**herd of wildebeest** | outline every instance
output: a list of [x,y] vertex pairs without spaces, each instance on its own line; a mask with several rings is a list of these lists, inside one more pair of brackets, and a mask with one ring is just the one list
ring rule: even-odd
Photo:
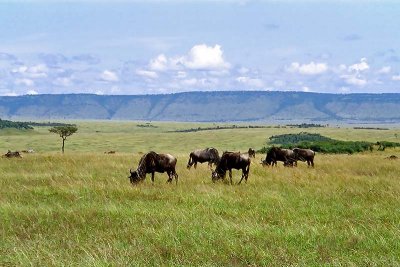
[[[225,179],[227,170],[229,173],[230,182],[232,185],[232,169],[242,170],[242,175],[238,184],[240,184],[244,178],[247,183],[251,162],[251,158],[255,158],[256,153],[254,149],[249,148],[248,152],[243,153],[239,152],[231,152],[225,151],[220,157],[218,150],[212,147],[194,150],[190,153],[187,168],[190,169],[193,165],[195,169],[198,163],[203,163],[207,162],[211,173],[211,177],[213,182],[221,179]],[[145,180],[147,174],[151,174],[151,181],[154,182],[154,178],[155,172],[163,173],[167,172],[168,178],[167,182],[171,183],[174,178],[177,184],[178,176],[176,169],[177,158],[169,154],[159,154],[153,151],[150,151],[142,156],[137,167],[133,172],[131,168],[129,179],[133,185]],[[265,166],[277,166],[277,162],[281,161],[285,167],[296,167],[298,161],[307,162],[308,167],[314,167],[314,162],[315,152],[310,149],[300,149],[302,148],[286,149],[277,147],[273,147],[267,150],[265,159],[259,162]],[[22,158],[21,152],[17,151],[13,152],[9,150],[3,157],[9,158]],[[399,159],[394,154],[385,159],[394,160]],[[20,151],[23,153],[36,153],[31,149]],[[116,150],[104,152],[106,154],[116,154]]]
[[[251,162],[251,158],[255,158],[255,150],[250,147],[247,153],[235,152],[231,152],[225,151],[220,157],[217,149],[211,147],[204,149],[197,149],[190,153],[187,168],[190,169],[193,165],[195,169],[198,163],[208,162],[208,165],[211,171],[211,177],[213,182],[220,179],[224,179],[228,170],[231,185],[232,183],[232,169],[242,170],[242,175],[238,184],[240,184],[244,178],[247,183]],[[154,178],[155,172],[163,173],[166,172],[168,176],[167,182],[171,183],[174,178],[177,184],[178,176],[176,169],[177,158],[169,154],[159,154],[153,151],[150,151],[142,156],[136,170],[130,170],[130,174],[129,178],[131,183],[135,184],[142,181],[146,178],[146,174],[151,174],[151,181],[154,182]],[[273,147],[268,150],[265,159],[260,163],[267,166],[277,166],[277,161],[282,161],[285,166],[297,166],[297,161],[302,161],[307,162],[308,166],[314,167],[314,160],[315,152],[310,149],[299,149],[301,148],[288,149]],[[215,169],[211,168],[215,164]]]

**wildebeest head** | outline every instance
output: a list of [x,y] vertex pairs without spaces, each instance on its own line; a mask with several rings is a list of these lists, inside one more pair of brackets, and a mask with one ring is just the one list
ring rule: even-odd
[[223,172],[216,170],[212,170],[212,174],[211,177],[213,182],[217,181],[215,180],[223,179],[225,176],[225,172]]
[[131,180],[130,181],[132,184],[137,183],[141,180],[140,179],[137,171],[132,171],[130,168],[130,176],[127,177]]

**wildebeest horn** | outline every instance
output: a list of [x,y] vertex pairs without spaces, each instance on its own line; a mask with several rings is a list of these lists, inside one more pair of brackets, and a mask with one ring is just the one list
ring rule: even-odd
[[132,170],[131,169],[129,170],[132,175]]

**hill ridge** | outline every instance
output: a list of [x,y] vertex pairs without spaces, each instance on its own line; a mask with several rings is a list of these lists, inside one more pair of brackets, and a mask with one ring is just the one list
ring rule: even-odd
[[368,93],[346,94],[317,93],[305,92],[262,91],[205,91],[201,92],[185,92],[168,94],[126,95],[65,94],[53,94],[14,96],[0,96],[0,118],[7,119],[82,119],[180,121],[207,122],[241,121],[278,122],[333,122],[356,123],[400,123],[400,93],[388,93],[374,94]]

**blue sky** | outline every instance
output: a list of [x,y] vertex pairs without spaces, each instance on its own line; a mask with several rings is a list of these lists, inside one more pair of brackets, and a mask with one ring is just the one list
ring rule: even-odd
[[228,1],[104,1],[0,1],[0,95],[10,95],[56,93],[139,94],[169,93],[187,91],[232,90],[266,90],[347,93],[368,92],[372,93],[395,92],[400,93],[400,2],[395,1]]

